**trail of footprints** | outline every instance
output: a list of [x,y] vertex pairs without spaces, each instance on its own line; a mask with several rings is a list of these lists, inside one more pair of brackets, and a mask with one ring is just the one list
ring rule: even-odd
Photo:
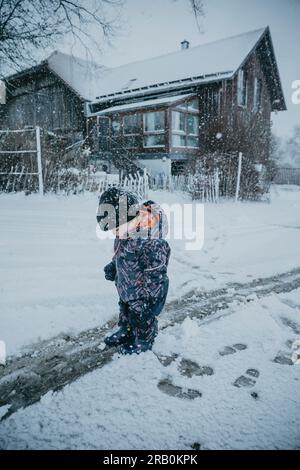
[[[182,399],[188,399],[192,400],[203,395],[201,392],[197,390],[189,388],[185,388],[174,384],[170,376],[159,381],[158,386],[159,390],[170,396]],[[195,362],[184,358],[182,358],[178,364],[178,369],[181,375],[188,378],[195,376],[211,376],[215,373],[211,367],[206,365],[202,366]],[[256,380],[260,374],[258,370],[253,368],[250,368],[246,370],[245,374],[237,378],[233,383],[234,386],[239,387],[246,387],[248,388],[252,387],[256,384]],[[247,346],[241,343],[238,343],[230,346],[226,346],[221,350],[219,351],[219,355],[222,356],[233,354],[239,351],[245,350]],[[157,355],[157,357],[163,366],[167,367],[178,358],[178,354],[174,354],[170,356]],[[257,394],[252,394],[253,398],[257,398]]]
[[[173,384],[171,376],[161,380],[158,384],[159,390],[173,397],[192,400],[203,395],[197,390],[183,387]],[[211,376],[215,373],[211,367],[206,365],[202,366],[188,359],[182,358],[178,364],[177,368],[181,375],[190,378],[194,376]],[[297,349],[294,353],[300,361],[300,339],[286,341],[286,347],[284,351],[279,351],[272,362],[283,365],[294,365],[292,358],[293,352],[296,343]],[[240,388],[250,388],[254,387],[260,375],[259,370],[252,368],[248,368],[243,375],[239,376],[233,383],[234,386]],[[237,353],[247,349],[247,345],[240,343],[226,346],[218,352],[221,357]],[[296,335],[300,335],[300,325],[297,323],[285,317],[281,317],[282,323]],[[166,367],[168,366],[178,358],[177,353],[170,356],[157,355],[160,362]],[[257,400],[258,394],[252,391],[251,396]]]
[[[174,397],[192,400],[203,395],[201,392],[194,389],[181,387],[177,385],[173,384],[171,376],[161,380],[158,384],[159,390],[168,395]],[[215,373],[211,366],[206,365],[202,366],[195,362],[184,358],[182,358],[178,364],[177,368],[181,375],[188,378],[195,376],[211,376]],[[254,386],[259,375],[259,371],[251,368],[246,371],[245,374],[237,378],[233,384],[235,387],[252,387]],[[222,356],[233,354],[239,351],[245,350],[247,346],[241,343],[238,343],[230,346],[226,346],[221,350],[219,351],[219,355]],[[166,367],[168,366],[178,358],[177,353],[170,356],[157,356],[162,365]]]
[[[292,359],[293,355],[296,355],[295,359],[296,361],[299,355],[300,357],[300,353],[294,352],[295,344],[298,343],[299,345],[300,325],[286,317],[281,317],[282,323],[294,333],[299,338],[295,339],[291,339],[287,341],[285,345],[285,349],[279,351],[274,359],[274,362],[283,365],[293,365],[294,363]],[[298,350],[298,346],[296,349]]]

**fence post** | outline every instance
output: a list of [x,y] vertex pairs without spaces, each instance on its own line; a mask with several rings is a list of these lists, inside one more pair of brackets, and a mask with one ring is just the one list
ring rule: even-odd
[[239,152],[238,157],[238,166],[237,181],[236,188],[235,201],[237,201],[239,196],[240,188],[240,179],[241,175],[242,157],[242,152]]
[[36,134],[37,154],[38,173],[39,185],[39,192],[42,196],[44,193],[43,180],[42,169],[41,150],[40,128],[39,126],[38,126],[36,126]]

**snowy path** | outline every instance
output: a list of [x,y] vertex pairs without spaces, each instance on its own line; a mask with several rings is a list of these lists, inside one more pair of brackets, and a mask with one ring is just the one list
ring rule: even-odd
[[[135,357],[120,357],[112,350],[103,350],[103,336],[114,323],[117,310],[117,297],[114,284],[103,280],[103,267],[112,257],[112,240],[101,241],[96,238],[94,217],[97,201],[95,195],[60,197],[46,197],[15,195],[2,196],[0,200],[1,225],[0,238],[0,339],[5,341],[9,357],[7,367],[0,370],[0,419],[0,449],[188,449],[192,447],[204,449],[271,449],[300,448],[300,364],[292,365],[293,343],[300,340],[300,253],[299,249],[300,207],[300,188],[287,186],[272,192],[272,203],[230,202],[205,205],[205,238],[203,250],[188,252],[181,240],[171,240],[170,283],[169,302],[160,318],[160,331],[152,352]],[[172,204],[185,202],[184,195],[156,191],[150,198]]]
[[[109,364],[84,375],[56,392],[49,391],[40,401],[16,412],[0,423],[0,448],[7,449],[196,449],[300,449],[300,364],[292,365],[293,342],[300,339],[300,288],[290,292],[266,295],[249,302],[233,304],[219,314],[202,320],[187,318],[182,323],[167,327],[160,332],[153,350],[139,356],[125,357],[114,354]],[[296,283],[290,285],[287,281],[285,288],[294,288]],[[0,409],[0,414],[5,413],[5,406]]]
[[[104,348],[103,338],[107,331],[112,328],[116,320],[111,320],[106,325],[83,332],[73,337],[63,333],[56,337],[27,348],[26,354],[8,358],[7,367],[0,369],[0,406],[4,411],[1,419],[5,419],[20,408],[33,404],[50,391],[56,391],[96,368],[101,368],[111,360],[116,350]],[[231,284],[226,288],[214,290],[204,293],[190,293],[178,301],[170,302],[161,317],[160,322],[160,329],[163,330],[183,322],[188,318],[201,320],[210,315],[225,311],[232,305],[238,306],[265,296],[272,293],[285,293],[300,288],[300,267],[291,271],[266,278],[262,278],[243,284]],[[300,326],[289,319],[283,319],[286,325],[296,334],[300,335]],[[180,390],[172,388],[172,384],[163,381],[160,386],[171,394],[180,394]],[[165,359],[158,357],[165,365],[169,365],[177,357],[175,355]],[[291,360],[283,355],[279,355],[276,361],[289,364]],[[187,368],[194,366],[187,363]],[[230,354],[230,347],[226,352]]]

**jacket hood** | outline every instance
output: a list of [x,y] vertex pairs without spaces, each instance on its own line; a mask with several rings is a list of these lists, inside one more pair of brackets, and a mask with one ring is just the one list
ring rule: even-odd
[[165,213],[160,205],[151,200],[143,202],[140,206],[138,215],[131,221],[126,225],[128,226],[119,227],[119,231],[118,238],[135,238],[164,239],[168,233],[168,220]]

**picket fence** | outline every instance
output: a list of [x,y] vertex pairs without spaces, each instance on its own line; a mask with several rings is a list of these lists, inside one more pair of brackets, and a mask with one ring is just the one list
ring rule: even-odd
[[181,191],[189,193],[193,199],[196,199],[202,202],[218,202],[220,193],[219,189],[220,183],[219,172],[216,170],[213,174],[205,175],[175,175],[169,176],[161,175],[150,178],[150,185],[151,189],[156,190]]
[[[124,189],[135,192],[140,199],[148,198],[149,184],[149,177],[146,171],[142,174],[130,175],[124,177],[118,174],[107,174],[103,172],[95,172],[84,170],[68,169],[50,175],[44,172],[44,191],[59,194],[78,194],[86,192],[95,192],[100,194],[108,188],[114,186],[121,187]],[[33,172],[23,165],[18,164],[11,167],[10,171],[0,172],[0,191],[5,192],[23,192],[28,193],[39,191],[39,186],[36,172]]]
[[278,168],[275,175],[274,182],[277,184],[299,185],[300,185],[300,168]]
[[[151,176],[144,170],[143,174],[124,176],[116,174],[107,174],[103,172],[92,172],[85,170],[76,170],[72,169],[59,172],[52,175],[44,174],[44,188],[46,193],[65,194],[80,194],[86,192],[94,192],[100,195],[108,188],[113,186],[122,188],[136,193],[140,199],[148,198],[149,190],[159,190],[188,192],[192,198],[205,202],[218,202],[220,193],[219,189],[220,181],[217,170],[213,175],[196,175]],[[0,191],[5,192],[22,192],[29,193],[38,191],[38,181],[36,177],[36,173],[29,170],[24,166],[17,165],[11,167],[10,173],[5,172],[5,179],[1,180],[1,171],[0,174]]]

